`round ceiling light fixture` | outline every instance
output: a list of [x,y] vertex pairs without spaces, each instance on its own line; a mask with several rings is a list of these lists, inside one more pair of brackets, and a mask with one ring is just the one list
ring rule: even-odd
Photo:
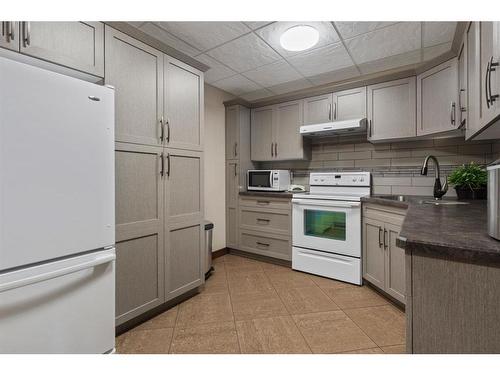
[[289,51],[301,51],[306,50],[312,47],[318,43],[319,39],[319,34],[318,30],[311,26],[305,25],[298,25],[292,27],[288,29],[281,35],[280,39],[280,43],[283,48]]

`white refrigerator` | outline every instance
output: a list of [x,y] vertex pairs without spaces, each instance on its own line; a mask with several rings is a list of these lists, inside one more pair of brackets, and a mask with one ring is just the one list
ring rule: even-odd
[[0,353],[106,353],[114,350],[115,269],[114,156],[114,89],[101,86],[0,57]]

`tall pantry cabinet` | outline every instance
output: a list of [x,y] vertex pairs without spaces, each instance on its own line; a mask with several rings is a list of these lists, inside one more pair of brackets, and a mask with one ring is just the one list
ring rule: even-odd
[[116,123],[116,242],[117,256],[116,279],[116,324],[119,325],[155,307],[195,288],[203,283],[202,251],[204,247],[203,206],[203,73],[106,25],[105,32],[105,83],[115,87]]
[[234,105],[226,108],[226,212],[226,247],[231,248],[239,248],[239,220],[238,216],[239,194],[239,190],[246,190],[246,176],[247,170],[252,168],[253,164],[250,160],[250,109],[240,105]]

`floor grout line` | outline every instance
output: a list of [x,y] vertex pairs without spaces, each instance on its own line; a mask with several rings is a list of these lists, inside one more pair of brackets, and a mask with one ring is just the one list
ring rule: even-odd
[[234,309],[229,286],[229,281],[227,271],[226,263],[224,261],[224,270],[226,278],[227,289],[229,297],[230,304],[231,306],[231,310],[233,318],[233,323],[235,331],[239,349],[239,353],[243,355],[240,341],[234,313]]

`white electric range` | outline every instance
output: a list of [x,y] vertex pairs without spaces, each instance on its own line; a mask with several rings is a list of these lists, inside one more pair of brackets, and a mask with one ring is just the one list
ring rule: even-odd
[[369,172],[345,172],[339,173],[310,173],[310,193],[293,194],[292,235],[293,246],[292,257],[292,268],[300,271],[361,285],[362,281],[361,242],[361,197],[370,195],[371,187],[371,177]]

